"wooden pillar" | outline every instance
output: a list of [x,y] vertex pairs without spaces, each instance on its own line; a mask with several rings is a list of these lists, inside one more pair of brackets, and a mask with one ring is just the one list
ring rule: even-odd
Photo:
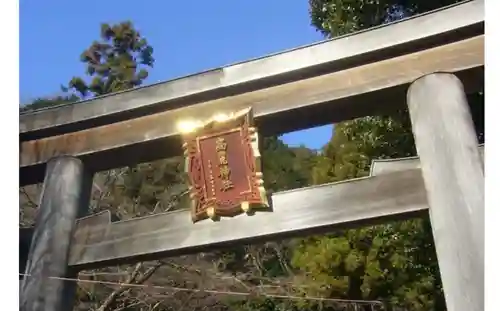
[[25,277],[22,283],[20,293],[20,310],[27,311],[65,311],[72,310],[74,301],[76,284],[74,282],[47,278],[50,277],[76,277],[76,271],[71,271],[68,267],[69,248],[75,227],[75,220],[86,213],[89,203],[92,180],[92,174],[86,171],[83,164],[79,159],[71,157],[58,157],[49,161],[47,165],[43,187],[32,240],[25,272],[30,276]]
[[443,287],[448,311],[484,311],[484,171],[478,148],[476,135],[462,83],[455,75],[446,73],[435,73],[420,78],[412,83],[406,95],[417,149],[419,155],[430,208],[430,216]]

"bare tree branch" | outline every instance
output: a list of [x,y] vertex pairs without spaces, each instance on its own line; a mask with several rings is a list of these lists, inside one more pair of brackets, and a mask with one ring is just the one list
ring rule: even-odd
[[[111,304],[115,302],[116,298],[128,289],[127,287],[121,286],[110,294],[105,300],[102,304],[97,310],[98,311],[106,311]],[[139,273],[139,271],[143,265],[143,263],[140,263],[136,264],[134,269],[125,282],[125,284],[132,284]]]

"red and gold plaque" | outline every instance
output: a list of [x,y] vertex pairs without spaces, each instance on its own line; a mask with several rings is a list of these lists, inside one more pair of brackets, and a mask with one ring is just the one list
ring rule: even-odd
[[186,160],[185,168],[190,180],[190,195],[192,202],[192,216],[193,222],[208,218],[229,217],[245,212],[247,213],[256,208],[269,207],[263,183],[258,142],[258,134],[253,124],[253,118],[251,109],[247,109],[239,113],[229,116],[219,116],[202,124],[198,123],[182,134],[184,142],[183,147]]

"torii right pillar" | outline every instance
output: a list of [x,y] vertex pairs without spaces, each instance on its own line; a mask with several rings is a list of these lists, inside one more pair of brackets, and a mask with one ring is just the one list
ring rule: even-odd
[[484,311],[484,167],[478,148],[478,143],[463,84],[455,75],[448,73],[434,73],[421,77],[412,83],[407,93],[407,101],[417,150],[420,160],[430,211],[430,217],[444,293],[448,311]]

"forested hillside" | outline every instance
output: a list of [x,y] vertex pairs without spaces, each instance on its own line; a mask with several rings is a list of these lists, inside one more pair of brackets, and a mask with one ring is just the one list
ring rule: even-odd
[[[79,283],[77,310],[156,310],[238,310],[267,311],[290,310],[336,310],[355,305],[345,301],[379,301],[383,304],[357,303],[362,306],[399,310],[445,310],[444,301],[429,220],[422,218],[336,232],[327,235],[306,237],[256,245],[244,245],[230,249],[133,265],[80,272],[80,278],[94,281]],[[290,148],[277,137],[264,137],[262,151],[265,188],[271,192],[367,176],[372,159],[414,156],[415,149],[407,110],[401,110],[389,115],[370,116],[336,124],[330,140],[319,153],[305,147]],[[103,24],[97,41],[82,53],[80,59],[86,66],[85,74],[66,83],[62,95],[55,98],[40,98],[20,110],[25,111],[70,102],[140,86],[154,67],[154,50],[130,21],[111,25]],[[94,179],[91,213],[109,209],[117,219],[125,219],[183,208],[188,199],[182,157],[177,157],[98,173]],[[337,0],[310,0],[311,25],[328,37],[333,37],[446,5],[457,1]],[[20,189],[20,227],[32,226],[35,217],[40,184]],[[469,97],[480,142],[484,141],[484,105],[482,92]],[[182,291],[122,287],[110,284],[96,284],[95,280],[133,284],[150,284],[187,289]],[[308,299],[308,297],[320,297],[339,300]],[[247,296],[233,293],[252,293]],[[266,297],[267,293],[279,297]]]

